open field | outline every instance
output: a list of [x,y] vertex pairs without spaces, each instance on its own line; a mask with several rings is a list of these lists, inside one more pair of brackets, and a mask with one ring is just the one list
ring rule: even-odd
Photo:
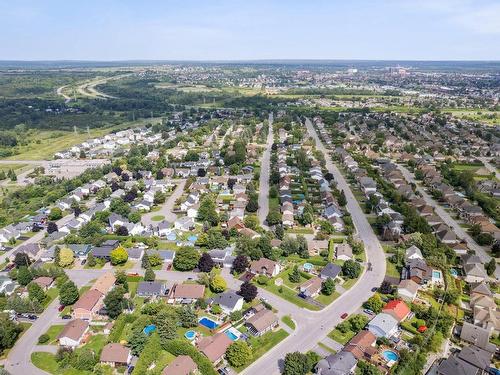
[[500,124],[500,111],[477,110],[467,109],[461,109],[447,108],[442,110],[442,112],[447,113],[451,113],[455,117],[462,119],[465,119],[480,122],[489,125],[496,125]]
[[26,136],[29,144],[16,147],[19,153],[4,159],[7,160],[48,160],[52,159],[53,154],[89,139],[103,136],[113,131],[133,127],[141,126],[150,123],[154,123],[160,120],[153,117],[153,119],[143,119],[132,122],[126,122],[119,125],[96,129],[91,129],[89,133],[85,132],[78,133],[63,131],[31,130],[27,132]]

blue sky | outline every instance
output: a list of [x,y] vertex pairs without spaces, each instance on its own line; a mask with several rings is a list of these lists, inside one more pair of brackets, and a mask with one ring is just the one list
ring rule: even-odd
[[0,60],[56,60],[61,59],[86,60],[164,59],[169,60],[237,60],[260,59],[380,59],[433,60],[500,60],[500,0],[370,0],[301,0],[231,0],[176,1],[166,0],[43,0],[5,0],[0,2]]

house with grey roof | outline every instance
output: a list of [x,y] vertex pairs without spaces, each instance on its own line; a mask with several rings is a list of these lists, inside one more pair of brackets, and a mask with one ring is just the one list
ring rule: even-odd
[[441,362],[437,369],[437,375],[479,375],[488,373],[493,354],[476,346],[471,345],[463,348],[459,353],[450,355],[451,356]]
[[139,282],[136,294],[141,297],[157,298],[158,297],[165,296],[167,292],[166,284],[158,281],[142,281]]
[[474,345],[489,352],[494,353],[495,351],[495,345],[489,342],[491,332],[489,329],[481,327],[465,321],[461,329],[460,334],[460,339],[466,342]]
[[208,253],[211,257],[215,264],[220,267],[231,268],[233,264],[235,257],[232,255],[233,251],[233,247],[227,247],[224,249],[215,249],[208,251]]
[[218,304],[222,309],[224,313],[228,315],[233,312],[241,310],[243,307],[244,299],[233,290],[229,290],[217,295],[209,300],[209,304]]
[[368,324],[368,330],[378,337],[384,337],[389,338],[393,336],[397,332],[398,328],[398,322],[392,315],[385,313],[378,313]]
[[326,357],[318,362],[315,368],[315,373],[319,375],[342,375],[353,374],[357,365],[357,360],[351,352],[341,351],[330,355]]
[[332,263],[329,263],[321,270],[320,275],[321,279],[325,280],[329,278],[333,279],[337,278],[341,271],[341,267],[337,265]]

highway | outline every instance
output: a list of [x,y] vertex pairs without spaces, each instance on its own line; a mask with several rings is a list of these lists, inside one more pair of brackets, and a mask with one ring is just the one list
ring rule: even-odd
[[262,159],[260,172],[259,185],[259,190],[258,203],[259,207],[258,212],[258,216],[260,224],[265,228],[268,226],[264,224],[269,210],[269,189],[270,167],[270,159],[271,149],[273,142],[273,130],[272,126],[273,122],[273,113],[270,113],[268,123],[269,128],[267,137],[266,148],[263,154]]
[[[422,197],[428,205],[432,206],[437,214],[444,222],[447,225],[454,231],[458,238],[465,241],[470,249],[474,250],[484,264],[491,260],[491,257],[483,247],[478,245],[473,239],[446,210],[433,199],[425,190],[415,178],[413,174],[405,167],[398,164],[398,168],[409,183],[414,183]],[[499,280],[500,276],[500,267],[497,267],[495,274],[496,279]]]
[[245,374],[279,374],[283,359],[288,352],[300,351],[304,353],[312,349],[341,321],[340,315],[346,312],[351,314],[357,311],[361,306],[373,293],[370,289],[380,286],[384,278],[386,269],[385,255],[378,239],[372,229],[346,181],[331,160],[329,153],[320,140],[311,122],[307,118],[306,126],[310,135],[316,142],[317,149],[325,154],[327,162],[327,168],[334,176],[339,188],[344,190],[348,202],[346,207],[351,214],[360,239],[364,242],[367,257],[367,261],[372,263],[372,271],[365,271],[355,285],[323,310],[315,312],[300,308],[287,302],[285,308],[282,302],[278,309],[288,308],[291,316],[297,322],[297,327],[293,333],[250,366],[240,373]]

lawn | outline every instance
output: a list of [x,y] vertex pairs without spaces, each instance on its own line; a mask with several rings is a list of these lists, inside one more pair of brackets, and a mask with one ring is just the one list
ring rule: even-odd
[[48,345],[54,344],[56,341],[58,336],[61,332],[63,329],[65,325],[61,324],[62,325],[57,324],[59,325],[53,325],[44,333],[47,334],[49,336],[49,340],[47,342]]
[[165,219],[165,216],[161,215],[156,215],[150,218],[152,219],[150,220],[155,221],[161,221]]
[[244,366],[234,369],[238,372],[240,372],[258,359],[262,356],[273,347],[286,338],[288,334],[285,330],[281,329],[275,332],[266,332],[263,336],[259,337],[253,337],[249,338],[248,342],[252,348],[252,353],[253,353],[251,362]]
[[34,365],[38,368],[51,374],[58,375],[92,375],[92,372],[83,370],[78,370],[73,368],[69,368],[61,369],[55,358],[55,355],[51,353],[41,352],[33,352],[31,355],[31,360]]
[[[17,339],[18,341],[24,333],[31,327],[32,323],[24,322],[19,323],[19,324],[23,330],[20,333]],[[11,348],[0,351],[0,360],[6,359]]]
[[336,327],[335,329],[331,331],[328,335],[328,337],[341,344],[344,345],[348,342],[355,336],[354,332],[350,330],[345,333],[340,332]]
[[47,306],[58,296],[59,292],[57,288],[53,287],[53,288],[48,289],[46,293],[46,298],[43,303],[44,308],[45,307]]
[[387,276],[396,277],[396,278],[400,277],[400,274],[397,269],[395,264],[391,262],[386,258],[386,274]]
[[318,302],[326,306],[336,300],[340,295],[341,294],[335,291],[330,295],[326,295],[321,293],[314,299]]
[[318,306],[312,305],[302,298],[298,296],[297,292],[291,289],[284,285],[281,287],[275,286],[274,279],[269,281],[268,285],[262,285],[256,284],[260,287],[263,288],[292,303],[298,306],[311,310],[317,310],[321,309]]
[[287,315],[285,316],[283,316],[282,319],[283,323],[285,324],[292,329],[295,329],[296,327],[295,323],[292,319],[291,316]]
[[318,346],[324,349],[332,354],[335,354],[336,352],[336,351],[328,346],[321,342],[318,342]]

